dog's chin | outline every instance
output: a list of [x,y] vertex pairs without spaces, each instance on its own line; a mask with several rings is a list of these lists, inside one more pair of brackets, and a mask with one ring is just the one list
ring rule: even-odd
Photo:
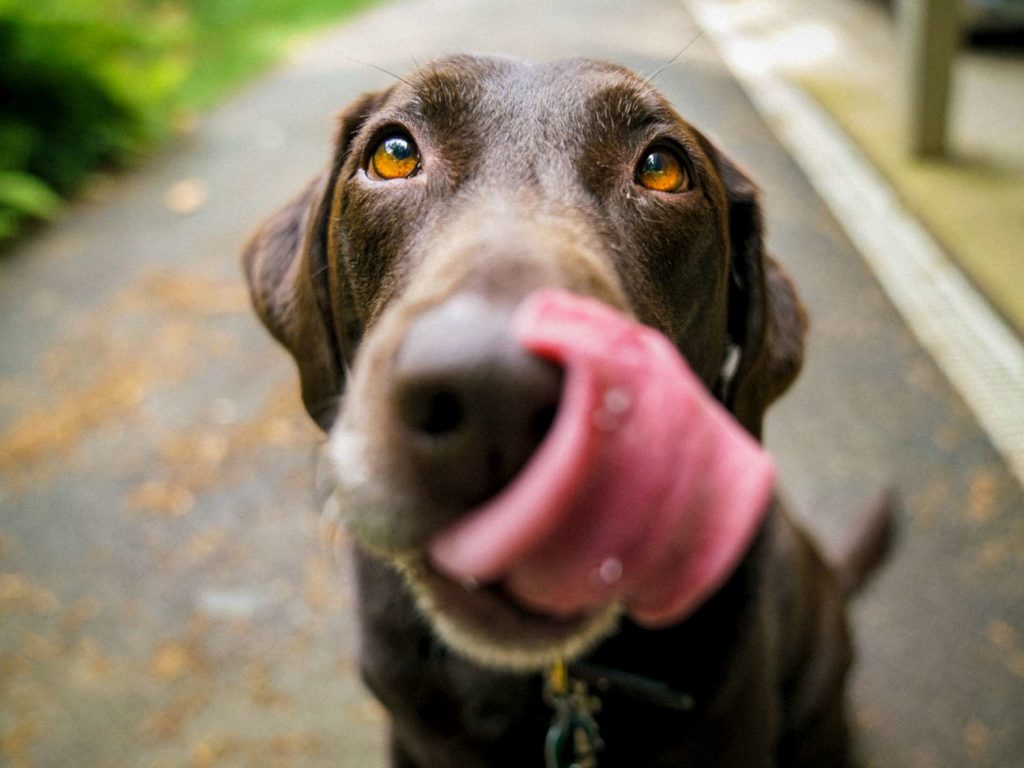
[[[398,568],[419,609],[442,641],[459,653],[488,667],[525,671],[541,670],[559,659],[567,660],[580,656],[616,630],[622,609],[614,603],[587,614],[565,618],[533,612],[513,601],[498,588],[465,586],[440,574],[426,562],[421,552],[422,541],[441,521],[452,518],[450,512],[425,509],[419,500],[399,494],[394,486],[379,481],[379,475],[367,469],[365,440],[358,431],[336,429],[332,435],[329,452],[334,471],[329,474],[331,491],[323,507],[324,518],[333,524],[345,523],[362,550]],[[405,521],[406,526],[397,526],[394,521]],[[420,521],[420,526],[411,526],[409,521]]]
[[442,640],[457,652],[484,666],[519,671],[534,671],[544,669],[559,659],[567,660],[580,656],[616,629],[621,612],[620,606],[612,604],[590,613],[568,618],[557,617],[533,612],[519,605],[497,588],[485,586],[464,586],[440,574],[421,557],[414,555],[395,560],[419,608]]

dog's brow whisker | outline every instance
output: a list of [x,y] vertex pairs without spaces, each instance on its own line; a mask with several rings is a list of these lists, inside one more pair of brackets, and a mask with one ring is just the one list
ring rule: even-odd
[[318,506],[320,511],[318,528],[319,538],[335,566],[341,565],[343,561],[342,555],[347,541],[344,515],[337,491],[333,465],[324,445],[322,446],[316,464],[314,481],[315,491],[320,499]]
[[412,82],[405,78],[381,66],[349,56],[346,58],[355,63],[371,68],[388,75],[412,87],[414,87]]
[[694,44],[703,37],[704,31],[702,30],[694,37],[667,62],[644,79],[644,84],[649,84],[660,74],[671,66]]
[[334,536],[332,543],[332,549],[336,558],[340,561],[348,540],[345,529],[341,523],[335,527]]

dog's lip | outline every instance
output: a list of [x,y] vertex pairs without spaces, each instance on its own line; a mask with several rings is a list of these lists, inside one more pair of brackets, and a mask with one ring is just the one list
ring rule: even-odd
[[569,635],[593,619],[593,612],[581,611],[571,615],[557,615],[534,610],[517,600],[497,581],[483,583],[456,581],[432,566],[426,558],[418,558],[405,564],[406,573],[423,587],[433,592],[439,602],[439,610],[451,616],[465,618],[474,613],[481,614],[499,610],[523,625],[526,631],[531,628],[563,632]]

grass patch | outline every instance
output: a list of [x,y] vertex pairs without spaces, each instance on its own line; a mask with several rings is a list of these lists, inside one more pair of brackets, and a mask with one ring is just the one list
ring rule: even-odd
[[278,60],[292,39],[335,20],[374,0],[0,0],[0,177],[0,245],[16,236],[27,220],[50,218],[62,198],[70,195],[95,168],[127,164],[169,136],[194,113],[219,101],[224,95]]
[[1021,257],[1021,244],[1024,240],[1024,176],[1019,172],[983,158],[957,155],[954,149],[946,161],[917,160],[906,153],[897,100],[884,98],[868,84],[825,77],[804,77],[796,79],[840,124],[891,183],[909,209],[936,235],[971,280],[987,295],[999,312],[1024,334],[1024,261]]
[[200,108],[213,104],[227,91],[245,81],[277,60],[290,42],[298,35],[314,30],[374,1],[370,0],[188,0],[179,3],[177,7],[187,9],[186,18],[189,41],[187,56],[190,63],[189,73],[180,91],[180,102],[183,107]]

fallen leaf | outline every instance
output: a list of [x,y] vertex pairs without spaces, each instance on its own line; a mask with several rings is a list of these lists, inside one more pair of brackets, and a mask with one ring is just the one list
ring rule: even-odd
[[109,676],[112,666],[110,659],[102,652],[97,642],[92,637],[83,637],[78,643],[74,652],[74,664],[76,673],[79,679],[91,683],[100,682]]
[[60,607],[60,603],[54,594],[33,584],[31,580],[23,574],[19,573],[0,574],[0,609],[6,610],[17,609],[28,610],[38,614],[51,614]]
[[321,741],[316,735],[308,733],[288,733],[275,736],[272,740],[272,749],[279,756],[310,756],[319,753],[323,747]]
[[12,424],[0,437],[0,470],[7,472],[23,470],[40,461],[66,455],[92,429],[137,407],[147,392],[147,378],[139,367],[124,365],[107,374],[91,387],[65,395],[60,401],[30,411]]
[[201,667],[200,662],[191,646],[177,641],[166,641],[158,646],[154,653],[149,666],[150,672],[153,677],[166,682],[172,682]]
[[977,719],[973,719],[965,727],[962,734],[967,753],[972,762],[976,762],[984,758],[989,751],[993,737],[991,729],[984,723]]
[[276,708],[287,707],[291,702],[290,697],[275,686],[270,679],[270,670],[265,664],[253,662],[246,667],[246,677],[250,696],[254,703],[265,707]]
[[185,721],[201,710],[208,703],[209,695],[201,691],[190,691],[175,697],[166,708],[161,709],[149,715],[143,723],[143,731],[152,738],[157,740],[174,738],[179,736]]
[[65,610],[60,621],[60,631],[65,637],[73,635],[79,631],[99,613],[99,604],[96,598],[91,596],[86,596],[79,599]]
[[189,177],[174,183],[167,191],[165,198],[165,205],[170,211],[179,215],[187,215],[193,213],[201,208],[209,201],[209,191],[206,182],[198,177]]
[[196,273],[177,271],[161,271],[146,278],[141,291],[125,296],[126,300],[134,297],[134,308],[141,311],[157,308],[171,312],[183,312],[195,315],[214,315],[247,313],[252,310],[248,290],[242,279],[217,277]]
[[0,752],[9,762],[12,768],[23,766],[27,768],[33,765],[29,753],[30,747],[39,740],[42,734],[42,725],[37,718],[30,716],[21,716],[0,735]]
[[36,661],[48,661],[58,658],[63,650],[61,642],[51,633],[43,635],[35,633],[29,633],[23,638],[22,651],[26,656]]
[[225,527],[219,526],[194,536],[187,542],[185,549],[193,561],[200,561],[219,551],[228,539],[228,532]]
[[998,481],[996,476],[989,468],[983,468],[975,473],[971,481],[968,496],[968,508],[967,513],[970,520],[979,523],[986,522],[991,519],[995,511],[998,488]]
[[190,759],[190,764],[191,768],[209,768],[217,762],[229,752],[228,745],[221,741],[213,739],[207,739],[199,742],[192,748]]
[[183,486],[161,480],[149,480],[138,486],[130,493],[127,503],[133,511],[150,513],[165,517],[182,517],[191,511],[195,503],[195,495],[188,489]]

